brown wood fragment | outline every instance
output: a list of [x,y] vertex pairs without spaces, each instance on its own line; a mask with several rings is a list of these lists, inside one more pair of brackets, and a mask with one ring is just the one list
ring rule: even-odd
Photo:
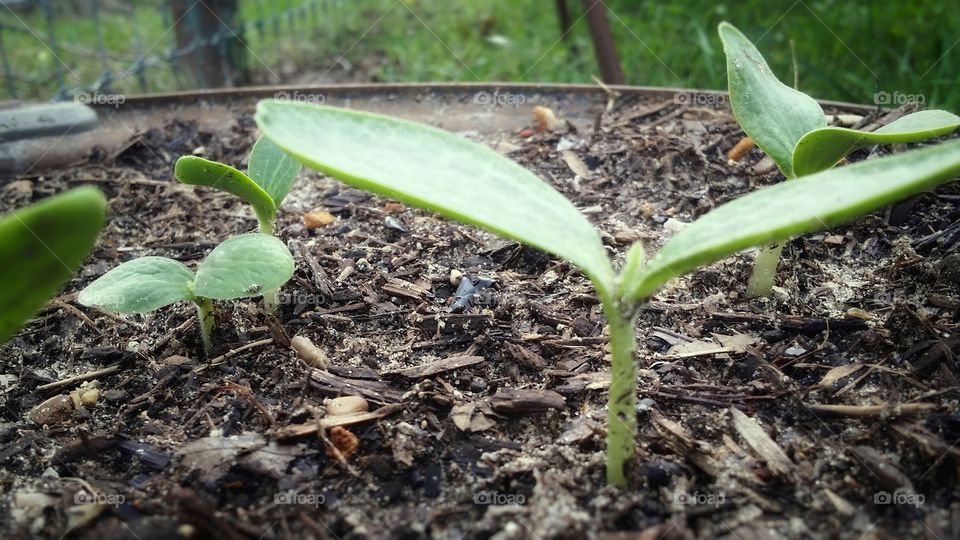
[[735,145],[729,150],[727,156],[728,160],[735,162],[739,162],[749,151],[756,147],[754,141],[749,137],[744,137]]
[[423,301],[427,298],[432,296],[431,292],[413,283],[394,277],[386,277],[386,283],[382,286],[382,290],[393,296],[397,296],[419,301]]
[[750,448],[764,460],[772,472],[786,477],[790,476],[794,468],[793,464],[777,443],[770,438],[757,421],[749,417],[738,409],[731,407],[729,410],[733,420],[733,425],[737,432]]
[[392,371],[384,372],[383,375],[398,375],[409,378],[418,379],[478,364],[484,362],[485,358],[481,356],[474,356],[465,355],[450,357],[438,360],[421,365]]
[[415,324],[424,331],[435,334],[438,330],[443,333],[452,333],[471,332],[494,326],[494,322],[490,314],[479,313],[481,314],[436,314],[416,317]]
[[359,395],[370,401],[383,404],[396,403],[402,401],[403,391],[378,380],[360,379],[349,379],[325,370],[313,369],[310,374],[312,386],[335,395]]
[[869,446],[856,446],[849,449],[855,460],[871,474],[864,477],[876,487],[890,492],[903,491],[910,493],[914,490],[912,482],[907,476],[879,451]]
[[555,391],[564,394],[569,394],[581,392],[587,390],[605,390],[610,386],[611,378],[609,372],[589,372],[570,376],[565,380],[563,385],[554,388]]
[[530,369],[537,370],[541,370],[546,367],[547,361],[540,355],[521,346],[508,342],[504,342],[504,351],[519,364]]
[[294,438],[314,434],[319,429],[328,429],[337,426],[347,426],[377,420],[404,409],[404,404],[393,404],[384,406],[370,412],[325,417],[318,422],[313,422],[287,425],[276,430],[273,434],[278,439]]
[[565,405],[565,398],[559,393],[549,390],[506,388],[501,388],[490,399],[491,405],[494,411],[501,414],[541,412],[551,409],[562,409]]
[[865,418],[883,417],[888,418],[917,415],[929,411],[937,409],[939,405],[928,403],[903,403],[901,404],[858,406],[854,405],[806,404],[807,409],[817,414]]

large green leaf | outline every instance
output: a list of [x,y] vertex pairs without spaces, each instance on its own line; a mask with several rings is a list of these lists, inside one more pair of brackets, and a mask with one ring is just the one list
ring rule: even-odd
[[792,164],[793,151],[798,141],[808,132],[826,126],[826,119],[820,105],[809,96],[786,85],[777,79],[756,47],[737,29],[724,21],[718,28],[727,61],[728,87],[733,113],[746,134],[776,162],[783,174],[789,178],[796,176]]
[[301,103],[266,100],[258,104],[255,119],[264,134],[303,163],[353,186],[433,211],[452,219],[481,227],[502,236],[526,243],[572,261],[592,279],[602,295],[612,292],[614,278],[612,269],[598,234],[584,216],[561,194],[530,172],[486,147],[439,129],[395,118],[336,108]]
[[913,113],[902,117],[895,121],[872,132],[865,132],[851,129],[832,127],[817,129],[806,134],[798,142],[793,154],[793,171],[798,176],[815,173],[830,168],[853,151],[877,144],[910,143],[949,133],[960,127],[960,117],[946,111],[938,110],[928,110]]
[[949,181],[960,174],[960,140],[948,143],[833,169],[764,188],[724,204],[698,219],[671,238],[648,263],[640,279],[621,285],[621,296],[633,300],[641,300],[651,295],[663,284],[671,278],[750,247],[784,240],[796,235],[835,226],[909,196]]
[[120,313],[146,313],[176,302],[195,299],[191,289],[194,278],[193,272],[182,263],[165,257],[147,256],[124,263],[109,271],[83,289],[78,296],[78,302],[87,306],[96,306]]
[[0,289],[0,343],[4,343],[61,288],[91,251],[105,220],[106,201],[99,191],[91,187],[81,187],[47,199],[30,207],[16,211],[0,219],[0,281],[3,285]]
[[262,136],[256,141],[249,157],[248,170],[248,176],[270,195],[276,207],[279,207],[281,203],[288,193],[301,168],[300,163],[267,138]]
[[283,242],[272,236],[258,233],[251,233],[230,238],[217,246],[204,260],[198,268],[194,289],[195,294],[202,297],[221,300],[257,296],[280,287],[292,277],[294,270],[294,262],[291,254]]
[[228,192],[244,200],[252,206],[260,222],[268,224],[273,222],[276,212],[276,205],[270,195],[262,188],[245,174],[230,166],[217,162],[194,156],[182,156],[177,161],[175,167],[175,177],[180,181],[187,184],[207,186]]

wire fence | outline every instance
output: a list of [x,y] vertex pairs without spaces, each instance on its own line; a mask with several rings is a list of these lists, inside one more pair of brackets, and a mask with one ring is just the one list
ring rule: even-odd
[[111,0],[65,0],[55,3],[51,0],[0,0],[0,67],[3,77],[2,94],[8,99],[72,99],[79,95],[102,95],[203,87],[233,86],[250,83],[250,56],[256,58],[254,69],[266,66],[263,56],[277,57],[282,43],[308,41],[320,32],[337,32],[336,19],[345,6],[343,0],[298,0],[276,1],[254,0],[146,0],[122,2]]

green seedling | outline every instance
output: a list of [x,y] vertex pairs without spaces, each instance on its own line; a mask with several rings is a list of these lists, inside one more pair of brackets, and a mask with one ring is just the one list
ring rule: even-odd
[[119,313],[146,313],[180,301],[191,301],[196,305],[199,325],[205,352],[209,354],[212,345],[211,338],[214,325],[212,300],[226,300],[259,296],[265,291],[276,290],[292,277],[294,270],[294,261],[287,247],[275,237],[260,233],[250,233],[230,238],[220,244],[199,264],[196,274],[181,262],[169,258],[152,256],[139,258],[122,264],[97,279],[80,292],[77,300],[83,305],[100,307]]
[[[280,149],[268,139],[261,137],[255,143],[248,160],[248,172],[245,174],[230,166],[195,156],[182,156],[175,164],[175,177],[181,182],[192,185],[207,186],[231,193],[250,204],[257,216],[259,232],[273,235],[277,209],[287,195],[301,168],[300,164]],[[277,290],[266,290],[263,295],[265,308],[270,312],[277,311]]]
[[719,207],[689,225],[664,244],[656,256],[646,262],[642,245],[636,242],[629,250],[619,276],[614,270],[597,231],[569,200],[523,167],[487,148],[436,128],[389,117],[322,106],[268,100],[259,102],[255,118],[263,133],[300,162],[355,187],[398,200],[539,248],[576,264],[594,284],[609,326],[612,366],[608,411],[607,482],[619,486],[626,485],[625,464],[634,456],[636,378],[636,317],[645,300],[672,278],[751,247],[840,224],[908,196],[948,181],[960,172],[960,141],[819,173],[801,179],[764,188]]
[[[827,119],[820,105],[811,97],[782,83],[773,73],[756,47],[734,26],[724,22],[718,28],[727,61],[728,87],[733,113],[746,134],[774,161],[787,180],[829,169],[853,151],[877,144],[910,143],[949,133],[960,127],[960,117],[945,111],[934,110],[912,113],[872,132],[826,126]],[[767,296],[772,289],[783,244],[761,246],[748,287],[748,296]]]
[[105,219],[106,201],[97,188],[81,187],[47,199],[31,206],[11,213],[0,219],[0,279],[4,286],[0,288],[0,344],[4,343],[62,287],[92,250]]
[[289,191],[300,169],[300,164],[285,153],[269,140],[262,137],[255,143],[248,160],[248,170],[247,174],[227,165],[195,156],[181,156],[175,164],[175,176],[179,181],[187,184],[211,187],[233,194],[251,205],[257,217],[260,233],[273,234],[277,210]]

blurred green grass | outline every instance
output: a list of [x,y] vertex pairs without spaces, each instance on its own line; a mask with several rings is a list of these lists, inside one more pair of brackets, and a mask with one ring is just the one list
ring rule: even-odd
[[[722,19],[732,22],[757,43],[778,76],[792,82],[791,40],[795,46],[801,89],[819,98],[872,104],[876,91],[921,97],[927,104],[960,110],[960,11],[948,3],[922,0],[908,2],[866,1],[739,1],[675,0],[671,2],[608,0],[610,19],[626,77],[629,84],[724,89],[725,65],[715,27]],[[296,21],[292,31],[249,33],[245,37],[252,52],[250,62],[256,82],[307,80],[328,70],[341,54],[354,68],[350,81],[468,81],[589,82],[598,71],[580,1],[568,0],[575,25],[563,41],[552,0],[353,0],[325,2],[318,22]],[[17,69],[35,77],[50,77],[56,62],[34,36],[6,31],[3,39]],[[109,23],[105,16],[106,47],[117,54],[116,68],[123,70],[133,59],[130,22],[120,15]],[[158,51],[170,45],[157,0],[141,0],[138,19],[145,48],[159,39]],[[56,29],[61,42],[93,50],[96,40],[90,21],[60,18]],[[66,52],[62,57],[72,67],[67,82],[76,86],[94,80],[102,73],[95,58]],[[159,91],[190,87],[165,63],[148,72],[149,90]],[[247,19],[300,3],[296,0],[241,0],[241,15]],[[135,92],[140,89],[133,78],[114,85],[118,91]],[[46,28],[40,14],[29,14],[28,24]],[[12,25],[10,13],[0,13],[0,20]]]

